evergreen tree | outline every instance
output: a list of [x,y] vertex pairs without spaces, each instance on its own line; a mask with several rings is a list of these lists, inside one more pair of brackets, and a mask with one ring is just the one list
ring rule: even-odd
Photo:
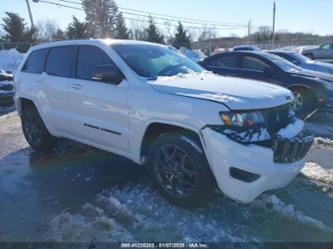
[[191,37],[192,36],[188,35],[188,32],[181,23],[182,22],[179,22],[175,36],[171,39],[171,43],[175,48],[179,49],[182,47],[184,47],[190,49],[191,45]]
[[52,40],[58,41],[61,40],[65,40],[66,38],[65,34],[61,29],[57,29],[57,30],[52,38]]
[[83,0],[82,2],[86,15],[86,21],[88,25],[88,32],[96,37],[103,38],[109,37],[113,37],[116,24],[116,19],[118,12],[118,8],[114,0]]
[[89,38],[88,27],[87,23],[83,22],[80,22],[74,15],[72,23],[69,24],[67,30],[67,37],[70,39],[82,39]]
[[9,12],[6,12],[7,17],[3,18],[3,22],[2,26],[5,32],[5,34],[3,37],[4,40],[14,42],[25,42],[32,34],[27,30],[26,25],[23,18],[21,18],[18,14]]
[[125,21],[121,12],[119,12],[117,16],[116,23],[115,32],[114,34],[114,38],[121,39],[129,39],[129,32],[126,26],[126,25]]
[[164,37],[160,32],[157,27],[152,17],[150,17],[149,22],[149,26],[145,29],[146,35],[145,40],[151,42],[160,43],[164,44]]

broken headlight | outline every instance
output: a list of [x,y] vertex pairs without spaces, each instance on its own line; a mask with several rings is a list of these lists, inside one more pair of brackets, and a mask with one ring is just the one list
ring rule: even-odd
[[265,120],[263,114],[259,111],[253,111],[251,112],[221,112],[220,115],[223,122],[223,126],[218,126],[212,127],[214,130],[225,135],[234,141],[241,143],[249,143],[265,141],[272,139],[270,135],[266,128]]
[[263,127],[265,123],[264,117],[260,111],[257,111],[253,112],[233,112],[223,113],[225,112],[220,113],[221,118],[224,123],[225,126],[232,128],[232,127],[237,128],[235,127],[244,128],[252,128],[257,126],[258,127]]

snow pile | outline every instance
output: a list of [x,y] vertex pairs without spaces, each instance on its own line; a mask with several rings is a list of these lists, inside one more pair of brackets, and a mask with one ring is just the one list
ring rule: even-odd
[[6,71],[10,71],[14,73],[15,73],[21,62],[24,56],[25,55],[20,53],[15,49],[11,49],[9,50],[0,50],[0,69],[2,69]]
[[272,206],[272,209],[284,217],[291,220],[300,222],[300,223],[314,227],[323,231],[332,232],[332,229],[324,224],[321,220],[316,219],[306,215],[300,211],[299,210],[295,210],[294,206],[290,204],[287,204],[281,200],[275,195],[264,195],[262,200],[264,204],[268,204]]
[[326,138],[318,137],[316,138],[315,139],[315,144],[322,145],[322,146],[326,146],[333,147],[333,140]]
[[176,75],[170,76],[158,76],[157,81],[161,82],[166,81],[170,81],[182,79],[189,79],[197,77],[203,77],[201,78],[214,74],[208,71],[203,71],[200,73],[199,73],[192,71],[187,72],[189,73],[180,73]]
[[301,172],[310,179],[333,186],[333,169],[324,169],[320,166],[315,163],[311,162],[308,162],[302,170]]
[[[94,214],[87,215],[73,214],[69,213],[68,211],[64,211],[60,214],[52,218],[50,222],[50,226],[52,230],[52,235],[55,240],[59,242],[89,242],[98,240],[105,242],[118,242],[121,240],[132,242],[136,241],[131,234],[127,232],[125,228],[121,226],[113,219],[106,216],[103,211],[96,209]],[[85,206],[85,209],[91,209],[91,206]],[[91,212],[94,210],[87,210],[87,212]]]

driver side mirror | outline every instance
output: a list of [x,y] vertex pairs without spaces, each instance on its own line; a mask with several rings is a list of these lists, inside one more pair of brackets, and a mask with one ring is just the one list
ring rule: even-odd
[[97,81],[99,81],[113,84],[117,85],[121,83],[125,78],[125,77],[121,71],[114,65],[110,64],[105,64],[107,65],[99,65],[95,67],[92,76],[92,80]]

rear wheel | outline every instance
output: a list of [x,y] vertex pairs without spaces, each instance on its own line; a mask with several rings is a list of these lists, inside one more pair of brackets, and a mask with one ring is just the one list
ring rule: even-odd
[[27,141],[34,150],[39,151],[46,151],[50,149],[55,146],[56,142],[56,138],[51,135],[48,131],[43,122],[35,106],[29,105],[23,108],[22,115],[22,126],[24,135]]
[[303,88],[295,88],[291,89],[295,97],[295,99],[292,105],[293,109],[296,113],[298,116],[303,117],[309,114],[315,110],[315,99],[313,94],[310,90]]
[[186,139],[182,139],[181,135],[165,134],[157,138],[150,148],[148,155],[148,169],[159,192],[169,201],[177,205],[184,206],[200,206],[203,202],[203,200],[210,196],[216,186],[215,180],[203,152],[199,152],[197,146],[190,143]]

